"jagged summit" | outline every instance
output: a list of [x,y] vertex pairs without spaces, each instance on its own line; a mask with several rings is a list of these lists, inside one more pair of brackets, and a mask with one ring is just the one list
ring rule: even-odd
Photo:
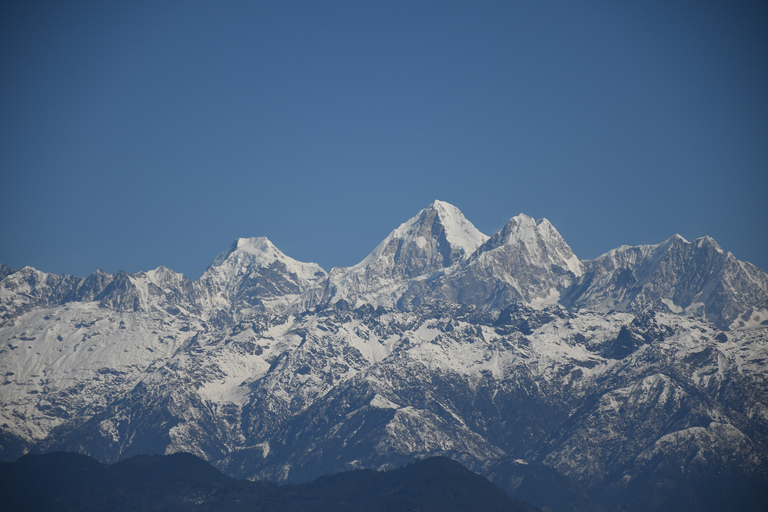
[[245,318],[255,313],[266,312],[278,313],[289,307],[301,294],[327,275],[318,264],[301,262],[286,255],[264,236],[251,238],[238,238],[228,250],[218,256],[213,263],[194,284],[198,300],[212,317],[221,322],[226,323]]
[[249,238],[237,238],[228,250],[216,257],[214,261],[204,275],[209,274],[215,268],[221,269],[228,268],[233,271],[242,273],[242,267],[253,269],[266,268],[278,264],[284,265],[287,271],[305,279],[316,279],[319,274],[325,274],[324,270],[317,264],[300,262],[286,255],[281,251],[266,237],[253,237]]
[[716,251],[722,253],[726,253],[722,248],[711,236],[705,235],[694,240],[693,244],[700,248],[707,247],[711,247]]
[[360,268],[376,265],[383,272],[392,276],[413,277],[449,266],[470,256],[488,237],[479,231],[462,213],[458,208],[446,202],[437,200],[393,231],[362,261],[353,268]]
[[237,238],[229,248],[224,252],[217,256],[211,266],[220,266],[231,256],[235,254],[248,254],[256,257],[256,262],[269,264],[280,258],[281,253],[267,237],[252,237],[248,238]]
[[436,200],[390,233],[368,256],[355,266],[343,268],[334,268],[325,282],[309,292],[304,302],[305,306],[344,299],[354,304],[359,302],[392,305],[399,301],[415,279],[420,279],[464,262],[488,237],[479,231],[455,206],[443,201]]
[[[558,302],[561,293],[569,287],[575,279],[583,273],[583,267],[571,249],[550,222],[545,219],[535,220],[524,213],[510,219],[503,228],[478,247],[466,262],[437,282],[429,284],[424,291],[418,290],[421,295],[446,300],[472,304],[483,309],[502,309],[516,302],[524,302],[537,307]],[[419,302],[419,298],[414,292],[412,301]]]
[[532,263],[559,267],[579,277],[583,272],[583,266],[560,234],[546,218],[536,220],[526,214],[522,213],[510,219],[504,227],[479,248],[475,257],[479,258],[484,253],[506,246],[517,247],[516,251],[522,251],[525,258]]
[[542,219],[538,222],[532,217],[521,212],[521,213],[511,218],[498,234],[500,240],[507,244],[511,244],[519,241],[528,240],[535,238],[537,225],[546,219]]
[[[580,261],[550,221],[519,214],[489,239],[451,205],[437,200],[398,227],[359,265],[324,272],[318,265],[290,259],[265,237],[239,238],[194,282],[164,267],[136,274],[96,272],[85,279],[0,266],[0,458],[13,458],[29,451],[77,450],[111,462],[138,453],[194,452],[238,477],[297,482],[344,469],[393,467],[419,456],[447,454],[517,490],[522,467],[565,473],[598,496],[647,495],[654,502],[661,487],[687,498],[696,495],[687,482],[733,482],[751,478],[755,489],[768,489],[768,414],[768,275],[724,251],[708,236],[689,242],[677,235],[657,245],[623,246],[593,260]],[[646,506],[607,505],[579,510],[654,510]]]
[[725,329],[759,325],[768,318],[768,275],[753,265],[738,260],[729,252],[725,252],[709,235],[690,242],[678,234],[661,243],[654,245],[622,246],[586,263],[587,271],[568,293],[562,302],[566,306],[605,312],[613,310],[638,312],[663,304],[672,312],[703,318]]

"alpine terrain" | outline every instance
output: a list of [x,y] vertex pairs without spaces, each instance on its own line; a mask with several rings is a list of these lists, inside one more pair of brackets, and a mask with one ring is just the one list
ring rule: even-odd
[[164,267],[136,274],[96,272],[85,278],[0,266],[0,455],[10,461],[28,452],[78,451],[110,464],[137,455],[188,452],[208,461],[231,477],[299,483],[327,474],[363,468],[392,469],[432,455],[452,458],[519,498],[549,510],[763,510],[768,498],[768,274],[722,249],[709,237],[688,241],[678,235],[653,246],[619,247],[593,260],[580,260],[550,222],[519,214],[490,237],[478,231],[454,205],[436,201],[394,230],[359,265],[329,270],[291,259],[265,238],[239,238],[195,281]]

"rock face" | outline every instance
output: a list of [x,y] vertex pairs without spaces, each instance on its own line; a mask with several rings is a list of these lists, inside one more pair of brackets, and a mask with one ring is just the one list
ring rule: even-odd
[[426,279],[465,262],[488,237],[477,230],[455,206],[441,201],[436,201],[390,233],[363,261],[353,267],[332,269],[329,278],[309,294],[309,301],[302,304],[303,308],[336,301],[342,299],[354,305],[367,304],[392,306],[397,303],[408,290]]
[[297,483],[342,470],[391,468],[420,457],[446,455],[539,505],[554,510],[744,510],[766,498],[768,476],[768,276],[754,266],[737,260],[707,237],[689,243],[678,236],[656,246],[621,247],[591,261],[580,261],[549,221],[518,215],[490,239],[481,233],[452,205],[437,201],[397,228],[358,265],[329,271],[291,259],[264,238],[239,239],[194,282],[164,267],[137,274],[98,272],[84,279],[0,266],[0,455],[11,460],[28,451],[77,450],[109,463],[142,453],[193,452],[234,476]]
[[601,311],[617,310],[639,312],[649,308],[662,309],[666,306],[672,312],[692,315],[709,321],[724,329],[759,325],[768,319],[765,305],[768,301],[768,280],[765,273],[753,265],[738,260],[730,253],[725,253],[713,239],[705,237],[689,242],[677,235],[659,245],[618,248],[586,264],[587,270],[577,284],[573,286],[563,304],[573,308]]
[[209,311],[209,318],[218,320],[217,323],[227,325],[265,312],[274,313],[282,312],[304,292],[326,276],[326,272],[316,264],[299,262],[287,256],[280,251],[265,237],[238,239],[228,250],[217,257],[213,263],[195,283],[194,290],[202,311]]
[[536,306],[556,304],[562,291],[567,289],[583,272],[583,267],[563,238],[545,218],[538,221],[521,213],[509,221],[502,230],[486,241],[465,261],[422,286],[416,285],[406,298],[415,304],[436,299],[473,305],[486,310],[501,309],[518,302]]

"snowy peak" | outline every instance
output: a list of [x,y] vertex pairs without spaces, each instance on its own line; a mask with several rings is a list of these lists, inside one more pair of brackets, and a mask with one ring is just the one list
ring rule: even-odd
[[29,266],[26,266],[14,272],[7,267],[2,271],[7,273],[0,281],[0,325],[9,321],[16,316],[37,306],[51,306],[59,304],[67,300],[83,279],[65,274],[59,275],[42,272]]
[[[202,455],[238,477],[296,481],[356,467],[378,468],[429,454],[450,454],[522,489],[514,468],[544,464],[582,482],[598,496],[640,496],[659,488],[651,472],[671,491],[693,489],[690,482],[751,481],[768,490],[768,320],[768,276],[752,265],[737,260],[707,237],[689,242],[677,235],[657,245],[622,247],[592,261],[580,262],[550,222],[519,214],[488,240],[453,206],[438,200],[401,225],[361,265],[324,272],[316,265],[290,259],[265,238],[239,238],[194,282],[164,267],[135,274],[97,272],[85,279],[47,274],[28,267],[16,271],[0,266],[0,454],[70,450],[87,451],[112,462],[131,453],[183,451]],[[608,504],[599,510],[628,510],[624,503]],[[674,474],[691,475],[689,480],[668,480]],[[629,512],[651,510],[639,504]]]
[[537,230],[538,224],[534,218],[522,213],[510,219],[498,234],[500,239],[503,243],[511,245],[515,243],[529,243],[537,239]]
[[435,201],[391,232],[364,260],[352,267],[332,269],[328,280],[309,292],[303,304],[307,306],[343,299],[353,304],[364,303],[392,306],[403,298],[409,288],[418,287],[417,282],[447,269],[456,267],[467,260],[488,237],[479,231],[454,205],[441,201]]
[[722,329],[757,327],[768,321],[768,277],[765,272],[726,253],[710,236],[688,241],[678,234],[657,245],[621,246],[591,261],[581,262],[548,219],[537,220],[521,212],[490,238],[482,233],[454,206],[438,199],[391,232],[363,261],[352,267],[334,268],[329,276],[318,264],[300,262],[283,254],[267,237],[239,238],[216,258],[200,279],[193,282],[165,267],[136,274],[97,272],[84,279],[72,276],[49,274],[27,267],[15,270],[0,264],[0,325],[36,307],[51,307],[70,302],[97,302],[103,307],[124,311],[173,311],[226,325],[255,315],[305,311],[316,305],[344,299],[349,303],[404,307],[437,300],[452,301],[493,310],[520,301],[536,307],[558,303],[573,309],[586,308],[602,312],[615,311],[641,312],[651,308],[707,319]]
[[673,312],[706,319],[723,329],[756,326],[768,319],[768,275],[753,265],[738,261],[731,253],[726,253],[710,236],[702,237],[690,242],[679,235],[675,235],[658,245],[622,246],[586,263],[587,272],[565,299],[565,304],[572,307],[593,309],[604,313],[611,310],[636,312],[663,306]]
[[545,219],[537,221],[527,215],[521,214],[509,220],[505,227],[486,241],[464,262],[453,271],[409,291],[408,301],[415,304],[436,300],[458,302],[472,305],[485,309],[503,309],[517,302],[523,302],[534,307],[542,307],[556,303],[561,295],[583,272],[583,267],[570,248],[550,222]]
[[701,249],[706,248],[725,255],[725,251],[721,247],[714,239],[709,236],[703,236],[693,241],[693,243],[697,248]]
[[238,238],[228,250],[218,256],[213,263],[194,284],[199,302],[205,310],[209,311],[210,319],[215,319],[226,324],[246,318],[254,314],[283,312],[296,300],[298,296],[328,275],[318,264],[301,262],[287,256],[265,237]]
[[456,249],[464,258],[468,258],[478,247],[488,239],[488,236],[482,233],[468,220],[458,208],[448,203],[442,201],[436,200],[424,211],[427,212],[431,210],[435,211],[439,219],[446,239],[452,248]]
[[426,208],[391,232],[365,259],[353,268],[374,267],[378,274],[399,278],[412,278],[448,267],[467,259],[488,237],[479,231],[454,205],[441,201],[435,201]]
[[222,266],[225,262],[231,258],[248,258],[252,256],[251,261],[258,266],[267,266],[284,255],[265,237],[253,237],[249,238],[237,238],[228,250],[216,257],[212,265],[215,267]]
[[504,247],[514,247],[516,252],[521,252],[531,265],[543,267],[558,267],[578,277],[583,273],[583,266],[575,255],[570,247],[550,222],[546,218],[536,220],[529,216],[522,213],[509,220],[503,228],[479,248],[475,257],[480,257],[481,254]]
[[206,272],[206,274],[216,269],[227,274],[234,273],[243,273],[244,268],[252,270],[267,268],[274,266],[284,266],[286,271],[295,275],[299,278],[305,280],[315,280],[325,275],[325,271],[318,264],[300,262],[283,254],[267,237],[253,237],[249,238],[238,238],[228,250],[218,256]]

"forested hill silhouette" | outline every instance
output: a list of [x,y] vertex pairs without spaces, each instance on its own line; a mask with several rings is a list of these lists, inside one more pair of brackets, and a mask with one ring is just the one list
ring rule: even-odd
[[139,455],[107,466],[90,457],[79,454],[59,452],[45,455],[26,455],[14,462],[0,462],[0,501],[6,511],[169,511],[173,512],[232,511],[270,512],[275,511],[420,511],[487,511],[532,512],[540,509],[513,499],[502,490],[454,461],[443,457],[424,459],[390,471],[357,470],[322,477],[310,483],[299,485],[278,485],[270,483],[236,480],[225,475],[203,460],[185,453],[162,456]]

